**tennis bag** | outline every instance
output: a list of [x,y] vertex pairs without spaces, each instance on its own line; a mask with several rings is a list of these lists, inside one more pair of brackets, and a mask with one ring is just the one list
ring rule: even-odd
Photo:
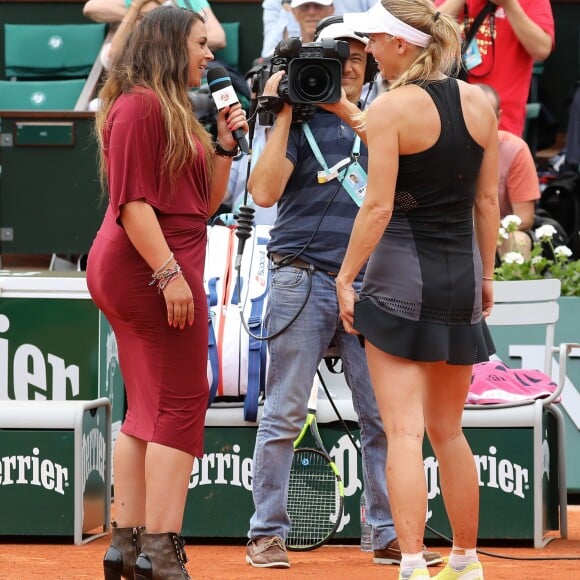
[[568,171],[561,174],[554,180],[543,190],[539,203],[540,208],[544,209],[547,213],[561,225],[565,231],[567,236],[565,243],[573,252],[572,259],[580,259],[580,173],[573,171]]
[[[216,225],[208,227],[208,237],[204,278],[209,313],[208,366],[209,397],[208,406],[214,403],[244,403],[244,420],[256,421],[259,398],[264,392],[267,363],[267,342],[258,338],[266,334],[264,319],[267,303],[269,275],[267,249],[270,226],[260,225],[254,227],[250,237],[245,244],[241,259],[238,255],[238,240],[235,227]],[[239,277],[236,265],[239,261]]]

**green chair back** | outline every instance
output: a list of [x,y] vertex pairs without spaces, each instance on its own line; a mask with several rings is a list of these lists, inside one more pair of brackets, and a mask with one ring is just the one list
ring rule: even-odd
[[105,24],[51,24],[47,25],[33,24],[5,24],[5,78],[70,78],[87,76],[97,58],[105,36]]
[[222,49],[215,51],[215,58],[232,67],[238,68],[239,64],[239,46],[240,22],[222,22],[221,24],[226,35],[226,47]]
[[73,110],[85,83],[85,79],[71,79],[69,80],[37,81],[0,81],[0,110]]

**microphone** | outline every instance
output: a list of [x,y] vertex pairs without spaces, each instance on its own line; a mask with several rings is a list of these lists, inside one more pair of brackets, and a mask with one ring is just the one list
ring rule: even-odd
[[[232,85],[231,79],[224,67],[216,67],[208,70],[207,76],[207,80],[209,88],[218,111],[225,107],[240,102]],[[250,151],[243,129],[239,128],[232,132],[233,135],[242,151],[248,155]]]

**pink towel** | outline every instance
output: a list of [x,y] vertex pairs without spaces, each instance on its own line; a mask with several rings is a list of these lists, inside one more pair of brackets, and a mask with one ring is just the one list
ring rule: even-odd
[[485,362],[474,364],[471,384],[466,403],[475,404],[509,403],[546,397],[556,391],[557,385],[545,373],[534,369],[514,369],[507,367],[501,360],[492,360]]

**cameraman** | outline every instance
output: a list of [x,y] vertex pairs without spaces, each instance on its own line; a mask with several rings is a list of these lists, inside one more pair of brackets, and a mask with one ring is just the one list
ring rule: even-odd
[[[254,449],[253,496],[255,511],[250,521],[246,561],[254,567],[289,568],[285,544],[291,524],[285,508],[294,441],[305,420],[309,395],[317,368],[331,344],[335,344],[342,360],[346,380],[350,388],[361,431],[364,484],[368,522],[373,526],[374,562],[388,564],[399,564],[401,556],[395,533],[385,482],[386,440],[368,373],[364,351],[357,337],[346,333],[340,322],[334,278],[341,265],[358,207],[354,190],[347,192],[349,179],[342,179],[355,170],[360,181],[366,179],[367,149],[355,135],[359,105],[367,63],[371,63],[364,50],[368,39],[352,32],[334,18],[322,30],[317,40],[327,38],[347,40],[351,55],[342,63],[342,97],[338,103],[318,108],[309,123],[292,123],[292,106],[284,102],[263,150],[250,176],[248,186],[257,204],[268,207],[278,202],[278,213],[269,244],[272,274],[268,307],[268,334],[282,333],[269,341],[269,362],[265,402]],[[281,70],[270,77],[264,87],[263,96],[278,97],[278,87],[285,73]],[[441,563],[440,554],[425,552],[428,564]],[[342,174],[335,176],[331,168],[341,162]]]

